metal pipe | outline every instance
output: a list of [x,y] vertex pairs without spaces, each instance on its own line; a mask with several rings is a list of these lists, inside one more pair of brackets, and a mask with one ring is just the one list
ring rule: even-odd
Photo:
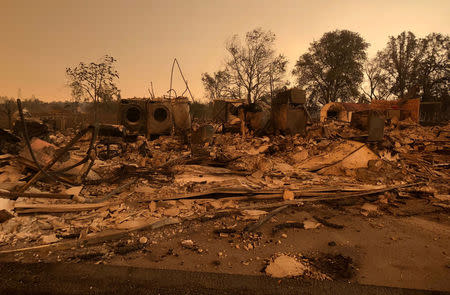
[[95,128],[92,126],[88,126],[90,127],[84,129],[77,134],[63,149],[57,151],[57,152],[54,158],[44,167],[40,170],[24,185],[18,190],[19,194],[24,192],[41,177],[42,173],[43,174],[53,166],[65,153],[69,151],[70,148],[84,136],[87,132],[93,128]]
[[56,182],[58,181],[51,175],[44,171],[43,170],[40,164],[37,160],[35,156],[31,146],[29,137],[25,120],[23,113],[22,105],[20,99],[17,99],[17,103],[19,114],[21,119],[22,127],[22,133],[23,135],[31,157],[39,170],[41,172],[46,176],[53,180]]
[[[182,78],[190,95],[193,102],[195,102],[194,98],[190,90],[187,82],[184,76],[180,66],[176,58],[175,57],[172,66],[170,80],[170,87],[169,91],[170,91],[172,89],[173,73],[174,68],[175,64],[176,63]],[[169,96],[169,100],[171,97],[171,93],[169,92]],[[184,94],[186,91],[183,92],[183,93]]]

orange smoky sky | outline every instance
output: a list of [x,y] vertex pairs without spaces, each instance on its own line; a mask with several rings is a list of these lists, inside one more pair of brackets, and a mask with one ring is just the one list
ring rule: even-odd
[[[396,35],[405,30],[410,30],[420,37],[432,32],[448,34],[450,26],[450,1],[414,1],[363,1],[359,0],[341,1],[317,1],[213,0],[119,1],[75,0],[0,0],[0,96],[17,97],[19,87],[23,98],[36,97],[48,101],[70,99],[70,91],[66,85],[65,68],[74,66],[81,61],[91,62],[108,53],[117,59],[117,68],[120,74],[119,87],[124,98],[149,96],[147,89],[152,80],[156,95],[164,95],[169,88],[170,68],[174,57],[178,58],[195,98],[203,98],[204,92],[201,81],[201,73],[217,71],[223,65],[226,54],[224,47],[225,41],[234,34],[242,35],[253,28],[260,27],[273,31],[277,35],[276,45],[279,52],[287,56],[289,63],[288,76],[299,56],[307,50],[309,43],[320,38],[325,32],[337,29],[346,29],[358,32],[370,43],[369,57],[385,46],[389,35]],[[185,89],[177,74],[175,87],[180,93]]]

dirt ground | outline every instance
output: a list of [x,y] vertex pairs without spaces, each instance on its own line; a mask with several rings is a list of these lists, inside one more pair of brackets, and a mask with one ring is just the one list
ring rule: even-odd
[[[43,178],[32,184],[36,170],[25,147],[18,155],[6,154],[0,158],[0,193],[5,197],[0,204],[0,262],[96,264],[166,270],[192,271],[202,273],[267,276],[274,278],[295,278],[427,290],[450,291],[450,188],[449,184],[450,146],[450,125],[426,127],[409,122],[387,128],[384,140],[378,143],[368,142],[362,138],[361,131],[339,122],[309,126],[307,137],[278,135],[259,137],[241,135],[237,133],[218,133],[201,145],[185,144],[182,138],[164,135],[152,141],[141,136],[111,157],[72,168],[78,161],[91,154],[91,141],[88,136],[77,144],[53,172],[71,185]],[[71,135],[56,134],[46,140],[34,138],[31,149],[45,164],[53,158],[57,150],[71,140]]]
[[[75,249],[71,251],[46,251],[30,254],[26,253],[3,255],[0,261],[41,262],[69,262],[106,264],[150,268],[183,270],[235,274],[264,275],[264,269],[272,257],[279,252],[308,260],[314,267],[334,280],[354,282],[373,285],[420,289],[450,291],[450,219],[447,212],[440,208],[428,205],[425,199],[411,199],[406,201],[404,206],[395,212],[364,216],[360,213],[361,201],[351,204],[333,202],[310,204],[288,208],[261,226],[254,234],[241,233],[245,226],[252,222],[237,220],[235,216],[230,216],[207,221],[189,221],[154,231],[143,231],[114,243],[106,243],[100,246]],[[315,229],[287,228],[274,232],[274,226],[288,222],[302,221],[313,216],[324,219],[337,228],[322,225]],[[192,240],[194,246],[188,247],[182,245],[183,240]],[[227,229],[228,233],[216,233],[221,229]],[[142,236],[147,238],[146,243],[142,243]]]

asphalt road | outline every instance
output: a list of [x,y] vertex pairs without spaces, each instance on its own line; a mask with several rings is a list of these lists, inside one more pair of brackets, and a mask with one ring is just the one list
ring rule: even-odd
[[126,295],[149,294],[284,294],[369,294],[434,294],[450,294],[446,292],[427,291],[352,284],[341,282],[322,281],[293,279],[275,279],[265,276],[238,275],[183,271],[139,268],[105,265],[83,264],[46,264],[42,263],[36,264],[4,263],[0,265],[0,294],[122,294]]

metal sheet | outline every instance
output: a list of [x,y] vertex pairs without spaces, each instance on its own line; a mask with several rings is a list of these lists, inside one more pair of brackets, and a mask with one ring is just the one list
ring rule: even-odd
[[185,102],[176,102],[172,104],[172,109],[175,127],[176,130],[181,131],[190,129],[191,127],[190,107],[189,103]]
[[278,105],[276,104],[272,106],[272,120],[274,127],[274,129],[282,132],[286,134],[306,134],[306,126],[307,118],[306,113],[302,105],[297,107],[287,104],[282,104]]
[[289,108],[287,112],[287,132],[290,134],[298,134],[305,135],[306,133],[306,114],[304,109],[302,108]]
[[147,100],[127,99],[122,99],[120,103],[119,114],[120,124],[126,127],[126,128],[129,133],[137,133],[144,134],[146,133],[147,115]]
[[375,112],[371,112],[369,115],[368,128],[369,133],[368,140],[371,141],[382,141],[384,136],[384,128],[385,122],[384,117],[380,114]]
[[211,125],[207,124],[207,125],[200,126],[197,130],[192,133],[191,139],[191,143],[194,144],[198,145],[202,145],[207,142],[210,143],[212,142],[214,134],[214,127]]
[[147,108],[147,136],[153,135],[157,135],[170,134],[173,126],[172,117],[171,104],[168,102],[149,102]]

